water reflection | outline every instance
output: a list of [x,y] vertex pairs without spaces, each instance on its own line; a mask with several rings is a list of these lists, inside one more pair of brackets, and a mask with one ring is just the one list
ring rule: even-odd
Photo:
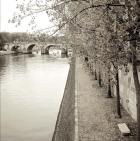
[[50,141],[54,130],[55,123],[59,109],[59,108],[63,93],[69,66],[66,58],[57,58],[51,57],[44,55],[42,56],[30,54],[31,55],[24,55],[4,56],[0,57],[0,74],[1,96],[1,141]]

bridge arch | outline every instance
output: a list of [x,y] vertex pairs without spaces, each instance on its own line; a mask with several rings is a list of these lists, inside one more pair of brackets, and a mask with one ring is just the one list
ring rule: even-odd
[[32,51],[33,47],[37,44],[31,44],[27,47],[27,51]]
[[66,54],[67,56],[67,49],[60,44],[51,44],[45,47],[45,54],[49,54],[49,50],[52,48],[61,50],[61,54]]
[[19,52],[18,51],[18,50],[20,46],[16,45],[15,45],[11,47],[11,51]]
[[30,44],[27,48],[27,53],[32,53],[33,52],[33,48],[37,45],[35,44]]
[[50,48],[55,47],[57,46],[55,45],[49,45],[45,47],[45,54],[49,54],[49,52]]

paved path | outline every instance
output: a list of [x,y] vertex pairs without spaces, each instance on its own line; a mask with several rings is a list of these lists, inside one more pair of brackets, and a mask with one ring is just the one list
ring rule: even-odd
[[105,98],[106,96],[106,92],[104,88],[99,88],[98,85],[97,81],[94,80],[92,75],[89,72],[86,66],[82,64],[82,62],[78,57],[76,60],[76,86],[78,98],[78,127],[79,141],[135,141],[135,133],[132,132],[132,135],[128,137],[121,137],[120,133],[117,126],[117,123],[121,122],[125,122],[129,124],[133,128],[135,128],[135,124],[133,120],[129,117],[127,113],[123,110],[123,114],[122,112],[123,118],[119,120],[116,116],[115,102],[115,98]]

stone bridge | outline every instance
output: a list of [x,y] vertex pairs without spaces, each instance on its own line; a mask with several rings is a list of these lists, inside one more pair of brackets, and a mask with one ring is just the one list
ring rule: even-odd
[[57,49],[61,50],[62,53],[67,53],[67,50],[66,45],[62,44],[45,43],[43,42],[44,43],[32,42],[33,43],[29,42],[31,43],[25,42],[15,42],[13,43],[6,43],[4,47],[4,50],[13,52],[14,53],[28,53],[37,52],[41,52],[43,54],[49,54],[49,50],[53,48],[53,49]]

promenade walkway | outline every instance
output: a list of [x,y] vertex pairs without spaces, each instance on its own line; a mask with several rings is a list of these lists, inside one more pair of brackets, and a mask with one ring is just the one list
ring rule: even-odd
[[[94,80],[93,76],[91,75],[83,61],[78,58],[76,60],[76,87],[77,91],[78,119],[78,131],[79,141],[135,141],[135,127],[136,129],[135,123],[127,113],[122,109],[122,114],[123,118],[121,119],[117,118],[116,113],[116,107],[115,109],[116,99],[114,98],[106,98],[106,92],[104,88],[100,88],[98,85],[97,80]],[[129,127],[131,130],[131,136],[125,137],[121,136],[120,132],[117,126],[118,123],[122,123],[123,122],[127,123]]]

